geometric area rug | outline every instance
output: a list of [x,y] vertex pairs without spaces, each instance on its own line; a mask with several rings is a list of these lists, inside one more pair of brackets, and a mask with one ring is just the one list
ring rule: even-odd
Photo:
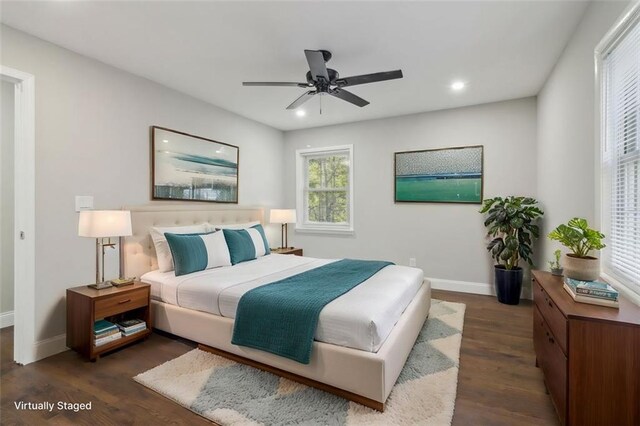
[[314,388],[309,387],[252,367],[238,363],[208,352],[196,349],[136,376],[134,380],[200,415],[221,425],[415,425],[450,425],[454,412],[465,305],[433,299],[429,316],[388,399],[383,413]]

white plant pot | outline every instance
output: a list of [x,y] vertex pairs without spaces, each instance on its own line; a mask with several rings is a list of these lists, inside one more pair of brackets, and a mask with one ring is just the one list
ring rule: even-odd
[[569,278],[586,281],[593,281],[599,279],[600,273],[600,268],[599,259],[590,256],[585,258],[577,257],[566,253],[563,258],[564,275]]

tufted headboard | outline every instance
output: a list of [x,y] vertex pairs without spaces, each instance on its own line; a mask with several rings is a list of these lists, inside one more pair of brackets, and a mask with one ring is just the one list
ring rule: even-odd
[[257,208],[230,207],[217,205],[185,205],[181,204],[169,205],[154,205],[127,207],[122,208],[131,211],[132,236],[122,238],[121,251],[121,276],[128,277],[139,277],[147,272],[158,268],[155,250],[149,231],[152,226],[180,226],[198,224],[205,222],[213,224],[225,224],[244,223],[252,221],[259,221],[263,224],[263,209]]

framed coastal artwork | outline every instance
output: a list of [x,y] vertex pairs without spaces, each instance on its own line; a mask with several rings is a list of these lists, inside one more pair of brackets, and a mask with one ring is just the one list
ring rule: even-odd
[[225,203],[238,203],[238,182],[239,148],[236,146],[197,136],[157,126],[151,126],[152,167],[152,199],[159,200],[199,201]]
[[395,202],[432,203],[458,203],[481,204],[483,197],[483,145],[426,150],[399,152],[395,153],[395,179],[394,186]]

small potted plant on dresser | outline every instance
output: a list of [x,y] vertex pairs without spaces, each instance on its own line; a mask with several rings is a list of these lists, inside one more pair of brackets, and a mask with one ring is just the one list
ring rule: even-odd
[[599,250],[607,246],[601,242],[606,237],[602,233],[596,230],[589,228],[587,220],[582,218],[573,218],[566,224],[561,224],[548,235],[549,239],[558,241],[573,252],[565,255],[563,259],[564,272],[565,276],[578,280],[589,281],[597,280],[600,274],[599,259],[588,255],[592,250]]
[[554,255],[555,259],[550,261],[548,261],[552,275],[558,276],[562,276],[563,274],[563,269],[560,263],[561,253],[561,249],[560,251],[559,249],[554,251]]
[[488,228],[487,235],[493,239],[488,243],[487,249],[495,260],[495,284],[496,292],[499,302],[506,304],[515,305],[519,304],[523,277],[523,269],[519,265],[521,259],[532,265],[532,241],[539,236],[539,230],[537,220],[543,215],[543,211],[537,207],[537,200],[529,197],[510,196],[505,198],[499,197],[485,200],[480,212],[488,214],[483,225]]

